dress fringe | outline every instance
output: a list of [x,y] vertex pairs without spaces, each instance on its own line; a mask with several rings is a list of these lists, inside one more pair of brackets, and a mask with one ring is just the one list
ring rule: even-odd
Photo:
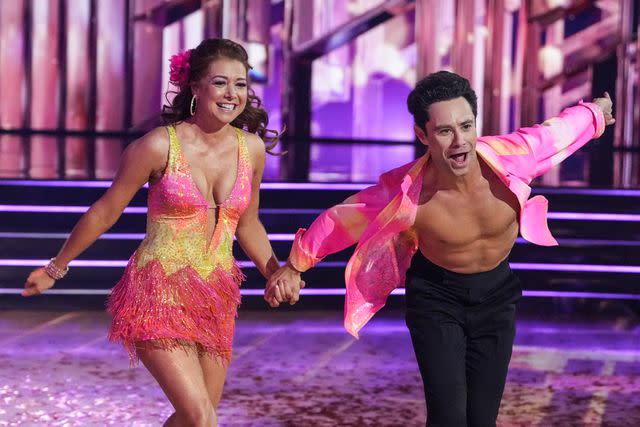
[[156,260],[150,262],[141,269],[136,268],[135,256],[128,266],[122,278],[114,288],[107,304],[107,310],[113,317],[108,340],[115,342],[120,342],[128,352],[132,365],[139,362],[138,345],[142,342],[155,348],[172,350],[180,348],[185,349],[195,349],[199,355],[206,353],[221,361],[224,365],[228,365],[231,359],[233,335],[240,298],[239,285],[245,278],[236,262],[230,272],[217,267],[204,279],[192,268],[188,266],[172,274],[167,276],[160,262]]

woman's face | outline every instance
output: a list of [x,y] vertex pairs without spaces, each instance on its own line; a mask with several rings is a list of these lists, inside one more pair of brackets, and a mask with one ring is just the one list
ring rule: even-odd
[[212,62],[209,66],[207,74],[191,88],[197,101],[196,115],[201,115],[208,120],[213,119],[224,124],[230,123],[237,118],[244,109],[247,103],[248,91],[247,71],[243,63],[237,60],[223,57]]

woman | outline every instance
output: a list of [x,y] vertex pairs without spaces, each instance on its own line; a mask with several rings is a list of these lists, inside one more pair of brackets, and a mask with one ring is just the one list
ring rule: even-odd
[[[243,277],[232,255],[233,236],[267,279],[279,266],[258,216],[259,190],[267,151],[276,144],[278,133],[266,148],[262,140],[267,132],[268,115],[249,86],[247,53],[238,43],[223,39],[208,39],[196,48],[171,58],[171,82],[180,89],[170,106],[162,113],[169,126],[154,129],[128,146],[124,153],[119,170],[110,188],[82,217],[58,254],[46,267],[34,270],[27,279],[23,296],[37,295],[50,287],[68,271],[67,265],[113,225],[139,188],[149,181],[147,235],[130,260],[122,278],[114,288],[107,309],[114,317],[108,337],[125,345],[134,363],[139,358],[159,383],[176,411],[166,421],[165,426],[217,426],[216,412],[230,360],[235,318],[240,300],[239,285]],[[281,289],[282,295],[290,295],[291,290]]]

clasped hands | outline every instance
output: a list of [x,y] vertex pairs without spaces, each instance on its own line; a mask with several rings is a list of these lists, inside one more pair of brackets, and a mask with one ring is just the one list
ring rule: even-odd
[[305,283],[301,278],[301,273],[293,268],[288,261],[286,264],[274,272],[270,277],[265,287],[264,300],[272,307],[277,307],[284,302],[288,302],[292,305],[299,301],[300,290],[305,287]]

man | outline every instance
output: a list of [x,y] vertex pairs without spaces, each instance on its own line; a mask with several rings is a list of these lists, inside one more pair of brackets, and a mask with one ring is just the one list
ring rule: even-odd
[[287,300],[294,303],[298,298],[300,275],[327,255],[359,242],[346,268],[345,328],[356,337],[359,330],[384,304],[388,295],[393,289],[406,283],[406,318],[424,385],[429,426],[490,426],[495,424],[503,391],[515,333],[515,303],[521,296],[520,283],[510,269],[507,259],[519,231],[524,238],[538,245],[557,245],[546,223],[547,200],[540,196],[529,199],[531,181],[563,160],[590,140],[601,135],[606,124],[614,123],[609,95],[566,109],[558,117],[531,128],[525,128],[506,136],[477,138],[475,125],[477,112],[476,96],[467,80],[453,73],[441,71],[430,75],[419,82],[408,97],[408,107],[414,118],[416,135],[429,149],[426,155],[406,165],[383,174],[377,185],[367,188],[321,214],[308,229],[298,231],[287,264],[271,276],[264,298],[273,306]]

